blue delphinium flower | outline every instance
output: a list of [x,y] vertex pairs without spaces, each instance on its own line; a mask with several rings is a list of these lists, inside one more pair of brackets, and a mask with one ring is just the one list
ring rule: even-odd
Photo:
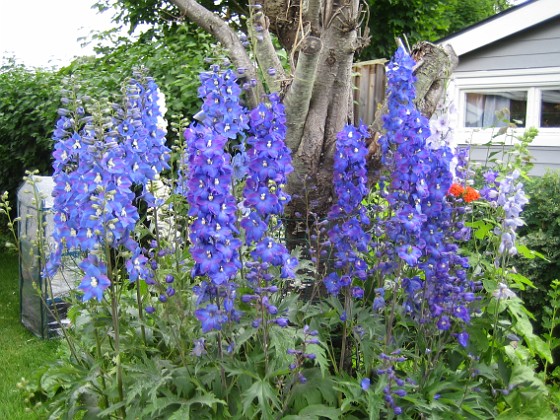
[[[54,199],[55,219],[56,224],[53,235],[55,241],[63,247],[80,250],[88,253],[92,256],[103,255],[105,246],[116,248],[128,242],[138,217],[137,209],[131,204],[135,194],[130,190],[129,171],[123,158],[123,151],[114,135],[113,131],[99,133],[90,122],[86,122],[81,129],[76,126],[70,138],[57,139],[57,154],[54,166],[55,170],[53,177],[55,181]],[[94,296],[89,290],[96,290],[95,297],[99,298],[98,292],[108,287],[109,282],[99,281],[94,289],[91,289],[90,276],[87,271],[80,286],[85,292],[83,299],[87,300]],[[104,259],[96,258],[88,262],[88,271],[98,261],[100,265]],[[56,262],[52,262],[52,267],[56,267]]]
[[[381,178],[382,192],[390,207],[390,217],[380,221],[381,229],[377,234],[381,239],[375,245],[378,256],[385,256],[378,267],[386,274],[415,269],[423,272],[423,278],[416,276],[409,278],[405,276],[401,285],[408,294],[407,310],[422,323],[431,318],[439,330],[448,330],[452,325],[446,320],[454,320],[462,330],[470,320],[468,305],[473,300],[472,285],[466,277],[467,259],[459,255],[457,241],[468,237],[465,226],[457,224],[456,216],[465,211],[452,205],[448,200],[447,193],[453,180],[453,175],[450,169],[453,153],[445,142],[428,145],[426,141],[430,134],[428,121],[416,108],[413,102],[415,97],[413,69],[416,62],[400,47],[388,67],[388,114],[384,116],[385,135],[378,140],[383,153],[382,160],[389,172]],[[461,345],[466,342],[464,333],[461,337]],[[456,233],[462,228],[461,235]]]
[[197,318],[201,323],[202,327],[202,331],[205,333],[214,330],[221,330],[223,323],[227,322],[228,318],[227,317],[222,310],[220,310],[216,304],[210,304],[205,307],[196,309],[194,313]]
[[240,104],[239,96],[242,90],[237,86],[232,70],[222,71],[215,65],[210,72],[201,74],[201,86],[198,94],[204,101],[202,109],[204,115],[203,124],[195,123],[185,131],[186,145],[186,161],[188,166],[185,195],[190,206],[189,215],[195,218],[189,236],[192,244],[190,250],[195,262],[192,272],[193,276],[207,277],[209,281],[214,287],[204,288],[204,294],[199,296],[200,303],[206,300],[214,301],[221,300],[219,308],[213,308],[217,303],[209,303],[206,308],[198,308],[204,332],[221,328],[220,324],[239,316],[232,306],[236,288],[232,281],[240,267],[239,250],[241,243],[235,236],[238,232],[236,226],[236,203],[232,190],[233,169],[231,163],[231,156],[225,150],[228,141],[235,138],[247,127],[244,108]]
[[[500,236],[500,244],[497,252],[503,255],[517,255],[517,248],[515,247],[516,233],[517,228],[523,225],[524,221],[519,217],[525,204],[529,201],[526,196],[523,189],[523,183],[517,180],[520,176],[520,172],[516,169],[512,173],[497,181],[496,182],[497,195],[495,199],[496,204],[502,208],[504,213],[501,226],[495,229],[495,233]],[[499,264],[499,260],[496,260],[497,264]]]
[[400,350],[397,350],[388,355],[384,353],[380,353],[380,359],[383,366],[380,370],[378,368],[376,374],[386,376],[387,384],[383,389],[384,399],[386,403],[393,411],[395,415],[399,415],[402,413],[402,409],[395,400],[395,396],[401,398],[407,395],[405,388],[404,390],[405,381],[398,377],[395,370],[395,364],[406,361],[406,358],[400,355]]
[[301,343],[298,348],[290,348],[286,351],[288,355],[293,356],[294,360],[289,366],[289,368],[297,381],[302,384],[307,382],[307,378],[302,373],[304,363],[308,360],[316,360],[316,354],[307,351],[307,346],[311,344],[319,344],[319,340],[318,336],[319,334],[318,330],[312,330],[308,325],[304,325],[301,332]]
[[328,293],[336,295],[343,290],[348,291],[352,290],[352,295],[358,298],[363,295],[363,289],[359,286],[352,286],[353,279],[363,281],[367,278],[367,266],[362,256],[368,252],[368,247],[371,237],[364,229],[370,222],[362,202],[368,191],[366,162],[367,148],[364,141],[369,136],[366,125],[360,124],[359,128],[347,124],[342,131],[338,133],[334,158],[334,167],[333,181],[336,200],[327,217],[333,224],[328,233],[330,243],[334,245],[335,267],[339,273],[330,273],[324,280]]
[[480,194],[482,198],[488,202],[491,206],[495,208],[498,206],[497,202],[498,194],[499,196],[498,190],[497,179],[499,175],[497,171],[492,170],[488,170],[483,175],[484,181],[485,181],[484,185],[480,190]]
[[86,301],[92,298],[96,298],[100,302],[102,299],[104,290],[110,286],[110,281],[107,275],[107,268],[104,262],[99,260],[92,253],[78,265],[84,271],[84,276],[78,288],[84,293],[83,300]]
[[120,111],[117,116],[119,123],[117,127],[130,169],[130,178],[132,182],[143,187],[143,196],[150,207],[155,205],[154,198],[147,188],[149,182],[157,179],[162,171],[169,169],[170,150],[166,145],[165,130],[157,123],[162,116],[158,102],[160,95],[159,89],[153,78],[145,76],[142,71],[137,71],[129,81],[126,88],[126,109]]
[[[159,114],[157,103],[157,85],[149,78],[145,86],[131,81],[135,88],[127,91],[127,110],[117,112],[117,120],[101,116],[86,116],[82,104],[75,100],[73,113],[63,110],[54,134],[55,146],[53,167],[55,224],[53,237],[57,247],[46,267],[44,275],[53,275],[59,267],[63,248],[82,251],[88,254],[83,264],[85,275],[79,288],[84,290],[84,301],[94,297],[100,299],[100,293],[111,284],[104,280],[110,278],[111,273],[107,273],[104,258],[106,248],[118,249],[123,248],[132,254],[132,261],[127,263],[133,281],[141,277],[142,264],[133,232],[139,217],[137,209],[133,204],[135,194],[132,189],[135,183],[144,188],[147,181],[156,178],[167,165],[169,151],[165,146],[165,139],[155,125]],[[105,277],[92,273],[95,265],[103,272]],[[144,177],[137,177],[141,167],[148,168]]]
[[[279,289],[270,283],[274,278],[268,271],[270,267],[280,267],[280,278],[293,277],[296,260],[291,257],[286,247],[271,236],[283,226],[277,216],[283,213],[285,205],[289,202],[290,196],[283,191],[289,173],[293,171],[291,154],[284,142],[286,131],[286,119],[283,106],[277,94],[270,94],[267,102],[261,103],[249,113],[249,135],[246,140],[248,148],[246,153],[247,175],[243,193],[244,200],[243,205],[249,210],[240,223],[245,231],[245,241],[248,246],[254,246],[250,254],[253,260],[248,266],[249,270],[246,277],[249,286],[253,289],[253,293],[243,296],[245,302],[251,302],[268,313],[270,321],[282,326],[288,325],[286,321],[270,301],[271,295]],[[259,327],[260,319],[253,324]]]

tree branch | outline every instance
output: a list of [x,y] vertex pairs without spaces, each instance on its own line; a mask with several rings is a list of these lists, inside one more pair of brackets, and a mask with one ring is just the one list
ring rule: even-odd
[[[286,78],[282,65],[273,44],[270,36],[268,19],[260,10],[251,17],[248,27],[250,37],[252,41],[253,49],[254,54],[261,69],[266,83],[269,88],[270,92],[276,92],[280,91],[281,85],[281,81]],[[268,72],[269,69],[274,69],[274,75]]]
[[311,31],[311,35],[319,37],[321,34],[321,0],[308,0],[307,5],[307,9],[305,13],[306,18],[310,23]]
[[307,36],[304,40],[292,84],[286,96],[285,103],[287,126],[286,144],[294,152],[298,149],[301,142],[310,102],[313,95],[313,91],[317,64],[322,43],[319,38],[312,36]]
[[[257,91],[263,92],[257,77],[255,68],[247,52],[235,32],[230,28],[226,22],[194,0],[169,0],[179,8],[182,13],[220,42],[230,53],[230,58],[238,67],[242,67],[246,69],[246,78],[257,80]],[[253,90],[252,94],[248,95],[248,106],[252,108],[258,104],[260,95]]]

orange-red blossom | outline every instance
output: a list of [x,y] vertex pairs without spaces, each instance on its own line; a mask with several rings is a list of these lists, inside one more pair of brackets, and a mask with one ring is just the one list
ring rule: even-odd
[[453,183],[449,189],[448,193],[458,198],[462,198],[465,202],[469,203],[476,200],[480,198],[479,192],[475,189],[469,186],[464,187],[458,184]]

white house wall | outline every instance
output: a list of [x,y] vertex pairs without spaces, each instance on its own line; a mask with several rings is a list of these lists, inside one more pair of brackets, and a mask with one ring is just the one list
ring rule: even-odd
[[455,75],[464,72],[498,70],[540,68],[560,66],[560,15],[543,23],[537,27],[516,34],[461,56],[459,64]]
[[[548,171],[560,171],[560,146],[556,147],[552,146],[542,146],[540,147],[531,147],[530,150],[533,158],[534,166],[529,175],[542,176]],[[472,145],[470,149],[470,158],[471,162],[483,164],[489,163],[491,166],[491,162],[487,162],[491,153],[492,155],[491,159],[497,159],[502,160],[508,157],[502,152],[511,150],[511,146],[500,146],[496,145],[490,146]]]
[[[517,141],[515,136],[521,136],[528,127],[537,127],[539,134],[530,148],[531,152],[535,159],[534,175],[542,175],[548,169],[560,169],[560,127],[550,128],[540,128],[541,89],[560,90],[560,15],[555,15],[548,19],[544,19],[535,26],[519,31],[511,30],[512,34],[472,49],[459,56],[459,64],[453,76],[454,82],[452,87],[458,111],[455,139],[460,144],[470,144],[473,150],[472,159],[484,161],[488,148],[482,145],[492,141],[505,143],[507,148]],[[466,128],[465,119],[466,111],[466,93],[489,93],[527,91],[527,111],[524,127],[509,131],[507,135],[496,136],[498,129]],[[488,30],[497,28],[508,20],[496,18],[489,23],[479,26],[478,33],[484,26]],[[448,39],[459,43],[460,49],[465,36],[476,32],[467,32]],[[542,7],[546,0],[535,1],[532,7],[538,4]],[[495,35],[489,33],[487,39],[492,40]],[[500,150],[499,146],[491,148],[495,151]],[[560,7],[560,0],[555,1]],[[442,45],[448,40],[442,40]]]
[[[539,129],[539,134],[533,143],[534,146],[560,146],[560,128],[539,128],[540,109],[540,89],[547,88],[560,89],[560,67],[550,67],[548,68],[482,71],[476,72],[458,72],[454,74],[454,95],[458,110],[456,136],[459,143],[484,144],[490,141],[497,132],[496,128],[479,129],[465,128],[466,93],[471,92],[484,91],[489,93],[493,91],[516,90],[526,90],[528,94],[527,107],[527,117],[525,123],[526,128],[535,127]],[[515,137],[504,135],[494,139],[511,145]],[[514,130],[514,134],[518,136],[525,132],[525,127]]]

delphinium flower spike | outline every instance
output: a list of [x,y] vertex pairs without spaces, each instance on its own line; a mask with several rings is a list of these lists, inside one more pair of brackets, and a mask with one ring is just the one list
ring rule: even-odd
[[[402,286],[409,296],[406,303],[408,312],[424,324],[430,318],[440,331],[452,330],[452,319],[461,331],[457,336],[461,345],[466,345],[465,324],[470,321],[469,302],[473,300],[472,285],[466,277],[467,259],[459,255],[457,242],[465,238],[456,236],[456,231],[465,227],[455,224],[454,217],[460,210],[452,207],[447,195],[453,180],[450,168],[453,153],[447,143],[427,144],[426,140],[430,135],[428,120],[417,110],[413,102],[415,97],[413,68],[416,62],[400,47],[388,67],[388,114],[383,117],[386,133],[379,141],[383,154],[383,161],[389,172],[382,177],[382,190],[391,210],[391,216],[382,222],[382,235],[390,241],[380,241],[377,247],[378,255],[384,255],[385,259],[379,267],[385,272],[397,274],[397,270],[405,269],[405,275],[410,269],[423,271],[423,277],[403,275]],[[396,244],[393,250],[387,243]],[[394,263],[395,259],[400,259],[400,264]]]
[[365,281],[367,276],[367,265],[362,256],[368,252],[368,245],[371,239],[370,235],[364,229],[370,222],[362,202],[368,191],[366,162],[367,148],[364,141],[369,136],[366,125],[361,124],[359,128],[347,124],[337,137],[333,179],[336,200],[328,215],[329,219],[333,224],[329,231],[329,241],[334,247],[334,267],[337,271],[329,274],[324,280],[325,286],[330,294],[337,295],[343,290],[351,293],[353,297],[360,299],[363,295],[363,287],[353,284],[354,280]]
[[232,173],[231,157],[225,150],[228,140],[236,138],[246,127],[245,112],[240,103],[239,95],[241,91],[231,70],[222,71],[215,65],[210,72],[201,74],[202,85],[199,89],[199,95],[204,101],[202,108],[204,115],[203,123],[193,123],[185,132],[187,147],[187,184],[186,197],[190,206],[189,215],[195,218],[190,231],[191,251],[195,264],[192,273],[194,277],[206,277],[209,282],[203,282],[195,290],[199,296],[199,304],[210,301],[205,307],[199,307],[194,313],[202,324],[204,332],[221,328],[222,324],[228,320],[236,320],[240,314],[234,309],[234,302],[236,286],[232,281],[240,267],[239,250],[241,243],[234,237],[237,233],[236,222],[236,202],[232,192]]
[[[287,321],[270,302],[270,295],[278,290],[277,286],[271,283],[274,278],[267,270],[271,267],[280,267],[280,278],[294,277],[294,269],[297,261],[289,255],[287,248],[271,236],[283,226],[277,216],[282,214],[291,197],[283,191],[289,173],[293,170],[290,152],[284,142],[286,130],[286,120],[284,109],[277,94],[271,94],[266,102],[260,103],[249,115],[249,136],[246,142],[249,147],[247,151],[247,177],[243,192],[244,206],[248,211],[241,224],[245,231],[246,245],[254,245],[251,255],[253,261],[248,266],[247,280],[254,293],[243,296],[244,301],[254,303],[268,312],[271,321],[283,326],[287,325]],[[255,327],[261,324],[263,316],[254,322]]]
[[[122,124],[98,111],[92,116],[86,116],[84,108],[75,98],[73,102],[75,110],[71,119],[68,112],[62,114],[55,131],[54,194],[55,226],[53,237],[60,245],[47,265],[44,275],[53,275],[59,267],[62,248],[84,251],[87,255],[80,265],[85,274],[79,287],[84,292],[83,299],[87,300],[94,297],[101,301],[103,291],[108,287],[111,273],[107,272],[107,250],[123,247],[134,254],[138,246],[132,235],[139,217],[137,208],[133,204],[136,195],[132,190],[133,183],[142,181],[134,178],[135,162],[140,161],[151,170],[152,177],[157,177],[158,171],[165,168],[166,156],[163,140],[154,134],[160,147],[156,152],[142,154],[139,159],[137,150],[131,151],[127,148],[128,134],[122,133],[126,124]],[[137,139],[140,143],[138,150],[146,144],[153,148],[147,137],[153,135],[151,115],[157,116],[157,105],[152,103],[153,93],[157,86],[149,80],[149,89],[137,88],[149,96],[139,102],[139,106],[131,106],[130,117],[128,128],[132,131],[149,134]],[[140,264],[137,258],[129,267],[138,268]],[[139,277],[135,274],[131,271],[131,281]],[[132,96],[137,99],[136,90]]]

